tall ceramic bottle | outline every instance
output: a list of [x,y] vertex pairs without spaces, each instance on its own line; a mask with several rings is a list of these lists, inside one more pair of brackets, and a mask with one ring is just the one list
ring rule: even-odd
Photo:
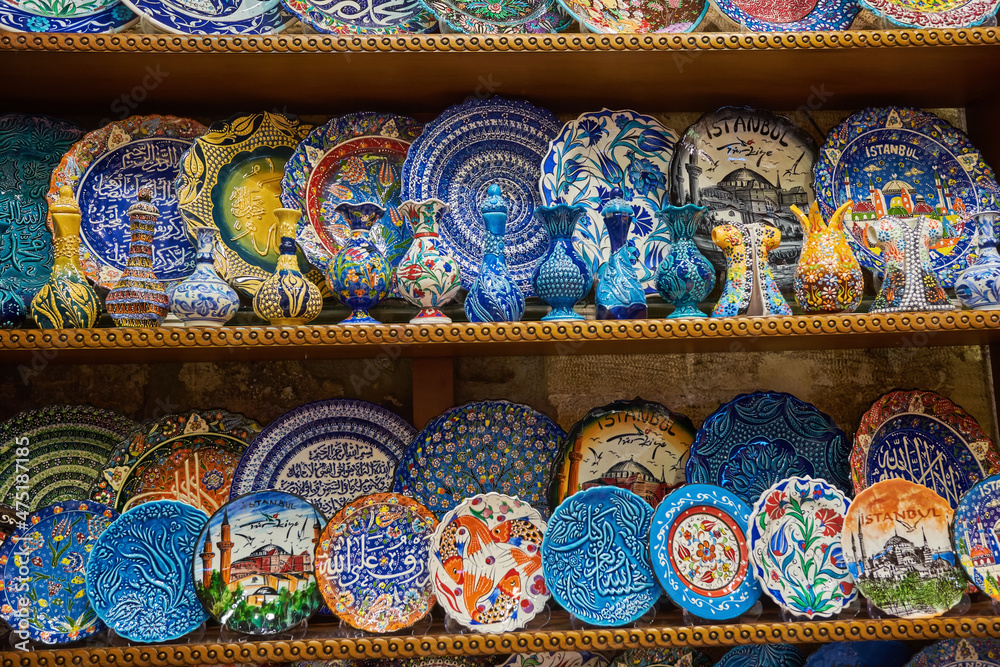
[[63,186],[59,191],[59,197],[49,208],[54,224],[54,266],[49,280],[34,297],[31,303],[31,313],[38,327],[44,329],[75,328],[91,328],[96,325],[100,311],[100,301],[95,291],[83,275],[82,268],[79,263],[79,255],[81,212],[70,186]]
[[752,274],[750,270],[750,261],[745,239],[743,234],[736,226],[725,224],[712,228],[712,242],[723,252],[726,263],[726,279],[722,293],[711,315],[713,317],[730,317],[739,315],[746,311],[751,292]]
[[655,212],[657,218],[668,230],[671,240],[670,250],[658,267],[656,275],[656,289],[664,300],[676,307],[667,318],[695,317],[707,317],[698,307],[715,285],[716,274],[711,262],[701,254],[693,240],[699,222],[707,208],[692,204],[679,207],[667,206]]
[[508,210],[508,205],[502,194],[500,186],[494,183],[487,188],[487,196],[480,207],[486,230],[483,259],[479,271],[467,295],[464,306],[467,318],[472,322],[492,322],[519,321],[523,315],[525,307],[524,295],[513,280],[506,262],[504,240]]
[[318,316],[322,308],[322,300],[320,289],[302,274],[298,267],[295,238],[297,222],[301,216],[301,210],[287,208],[276,208],[274,212],[278,225],[278,233],[280,237],[279,252],[275,272],[262,283],[253,298],[253,309],[257,315],[271,324],[292,326],[306,324]]
[[793,287],[796,301],[806,314],[831,314],[855,311],[861,302],[864,286],[864,280],[860,265],[847,243],[846,234],[842,223],[844,214],[854,203],[849,201],[839,207],[826,224],[823,220],[818,203],[814,202],[806,215],[795,205],[790,208],[802,226],[805,238],[794,276]]
[[385,214],[385,209],[374,203],[361,203],[343,202],[334,209],[348,222],[351,232],[347,242],[328,264],[326,278],[331,291],[345,305],[352,309],[352,314],[340,324],[379,324],[369,315],[368,310],[386,298],[392,292],[394,277],[393,268],[369,238],[371,227]]
[[977,246],[976,261],[960,274],[955,284],[955,294],[966,307],[979,310],[989,310],[1000,309],[1000,255],[997,250],[997,239],[995,231],[995,225],[1000,214],[996,212],[986,212],[975,215],[970,222],[976,225],[976,240]]
[[632,222],[632,210],[630,204],[622,198],[622,191],[614,187],[611,199],[602,211],[611,246],[611,255],[608,261],[600,267],[597,274],[596,294],[597,320],[610,320],[641,319],[647,317],[647,307],[644,290],[639,280],[635,265],[639,258],[639,253],[633,241],[627,238]]
[[398,290],[406,301],[422,309],[409,321],[414,324],[447,324],[453,321],[440,311],[440,307],[453,299],[461,288],[459,264],[439,246],[438,227],[440,216],[448,211],[448,205],[436,199],[421,201],[405,201],[398,208],[399,213],[409,222],[413,230],[413,241],[397,266],[396,273]]
[[118,327],[158,327],[168,312],[168,299],[163,285],[156,277],[152,269],[152,241],[159,213],[152,201],[150,189],[141,188],[137,200],[127,211],[130,222],[131,235],[127,265],[106,299],[106,308]]
[[769,254],[780,245],[781,233],[776,227],[759,223],[746,224],[745,232],[750,250],[750,267],[752,278],[750,286],[751,292],[745,315],[752,316],[791,315],[792,312],[776,283],[770,264]]
[[539,260],[533,272],[534,293],[550,305],[552,311],[541,319],[547,321],[570,320],[583,320],[583,316],[574,311],[574,305],[588,295],[593,283],[593,276],[590,268],[573,246],[572,236],[579,221],[587,215],[587,209],[582,206],[570,206],[562,203],[552,206],[541,206],[535,209],[534,215],[544,224],[549,236],[549,247]]
[[170,291],[170,310],[186,326],[222,326],[236,314],[239,306],[239,299],[234,289],[219,277],[214,268],[214,249],[218,236],[218,229],[200,226],[196,230],[197,250],[195,271]]
[[912,218],[887,217],[876,220],[867,227],[866,233],[870,245],[881,248],[884,264],[882,286],[869,311],[873,313],[912,311],[935,311],[955,309],[940,284],[930,260],[929,247],[942,238],[944,228],[941,220],[921,216]]

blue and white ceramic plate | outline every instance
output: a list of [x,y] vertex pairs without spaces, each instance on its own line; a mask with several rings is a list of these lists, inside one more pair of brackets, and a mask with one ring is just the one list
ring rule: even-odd
[[775,392],[755,392],[741,395],[717,409],[704,423],[697,433],[686,468],[686,476],[689,483],[715,484],[730,490],[749,504],[755,503],[762,493],[775,483],[790,476],[807,476],[825,479],[846,494],[851,495],[852,488],[849,473],[850,441],[831,419],[812,405],[785,393]]
[[661,647],[654,648],[642,648],[629,650],[618,655],[611,664],[614,667],[712,667],[712,660],[702,652],[691,648]]
[[633,492],[613,487],[596,487],[571,495],[552,513],[542,544],[542,563],[548,585],[556,601],[568,611],[584,622],[600,626],[621,626],[636,621],[649,611],[660,597],[660,589],[650,565],[648,535],[654,509]]
[[69,501],[48,506],[30,515],[27,519],[0,548],[0,617],[12,627],[22,629],[30,639],[46,644],[63,644],[92,636],[105,628],[85,595],[85,581],[88,559],[97,539],[118,515],[113,509],[92,501]]
[[326,515],[332,516],[345,504],[361,496],[389,491],[392,487],[397,464],[416,431],[406,420],[377,404],[350,399],[330,399],[301,406],[275,419],[251,442],[234,472],[230,497],[235,498],[251,492],[273,489],[302,496]]
[[839,31],[848,29],[861,8],[857,0],[715,0],[716,6],[728,17],[753,32]]
[[797,647],[787,644],[758,644],[752,645],[739,646],[730,650],[716,663],[714,667],[803,667],[805,660],[805,655]]
[[177,501],[153,501],[134,508],[124,513],[101,534],[93,548],[86,571],[86,594],[99,617],[122,638],[145,643],[170,641],[193,631],[208,618],[196,594],[192,573],[192,563],[200,546],[198,538],[208,518],[202,511]]
[[982,591],[995,600],[1000,601],[1000,561],[1000,489],[1000,475],[994,475],[973,486],[962,498],[955,511],[953,527],[953,541],[956,553],[969,578]]
[[67,2],[63,0],[4,0],[0,5],[0,29],[21,32],[111,33],[115,33],[127,29],[139,19],[126,6],[117,0],[71,0]]
[[158,28],[169,33],[184,34],[258,34],[281,33],[296,17],[286,10],[278,0],[121,0],[128,6]]
[[861,264],[879,274],[885,266],[879,251],[868,242],[866,231],[870,223],[886,215],[901,217],[923,216],[943,220],[945,236],[930,250],[931,262],[942,285],[950,288],[967,265],[974,248],[974,225],[968,223],[967,214],[996,209],[1000,194],[994,173],[964,133],[936,115],[910,107],[874,107],[858,112],[830,131],[814,168],[816,196],[826,217],[847,201],[854,201],[853,209],[843,216],[848,241]]
[[633,220],[629,233],[640,253],[639,278],[648,293],[655,293],[656,270],[671,246],[667,230],[657,229],[655,211],[669,204],[668,189],[669,165],[678,134],[652,117],[627,110],[617,111],[604,109],[599,112],[586,113],[567,123],[550,145],[541,167],[540,193],[546,206],[561,203],[586,206],[589,215],[577,225],[574,235],[575,245],[589,263],[594,273],[610,256],[610,242],[601,211],[610,200],[612,189],[618,186],[632,206]]
[[485,226],[479,208],[491,183],[499,184],[509,206],[505,240],[506,259],[513,278],[527,297],[532,294],[531,280],[536,262],[548,246],[548,236],[543,225],[534,219],[534,209],[543,203],[538,191],[541,164],[550,142],[558,133],[560,125],[554,114],[525,102],[495,97],[487,100],[473,99],[449,108],[425,127],[423,134],[413,142],[403,167],[403,199],[419,201],[437,197],[451,207],[440,219],[441,249],[456,259],[460,265],[463,285],[469,289],[479,272],[484,244]]
[[505,401],[483,401],[452,408],[430,422],[413,439],[399,463],[394,490],[415,498],[440,517],[472,495],[493,492],[516,496],[547,516],[551,510],[547,500],[550,468],[557,457],[565,432],[547,416],[527,406]]
[[587,651],[557,651],[559,652],[535,653],[520,653],[511,655],[505,662],[501,663],[498,667],[608,667],[608,660],[600,654]]
[[899,641],[848,641],[824,644],[807,658],[805,667],[902,667],[912,655],[912,650],[906,643]]
[[924,648],[907,663],[906,667],[991,667],[1000,666],[1000,640],[992,639],[969,639],[963,638],[941,640]]
[[346,3],[339,0],[282,0],[283,5],[305,23],[321,33],[377,35],[404,33],[426,33],[434,31],[438,25],[436,17],[416,0],[368,0]]
[[671,600],[697,617],[714,620],[726,620],[736,618],[751,608],[761,596],[761,588],[752,574],[750,548],[747,538],[751,509],[742,499],[721,487],[703,484],[690,484],[674,491],[656,508],[649,536],[651,562],[657,578]]

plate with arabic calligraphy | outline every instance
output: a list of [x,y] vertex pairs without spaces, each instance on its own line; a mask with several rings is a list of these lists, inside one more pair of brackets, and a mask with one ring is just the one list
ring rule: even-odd
[[894,478],[906,479],[925,485],[947,499],[953,508],[957,506],[960,498],[975,484],[988,476],[1000,473],[1000,458],[992,441],[970,414],[947,399],[931,391],[894,391],[880,397],[864,415],[857,431],[851,456],[851,467],[854,489],[858,493],[877,481]]
[[980,25],[992,18],[997,12],[998,4],[997,0],[860,0],[860,4],[865,8],[899,26],[922,28],[960,28]]
[[377,35],[404,33],[426,33],[434,31],[438,25],[436,17],[425,9],[417,0],[365,0],[361,2],[344,3],[339,0],[282,0],[282,4],[303,21],[321,33]]
[[[159,279],[168,284],[180,282],[194,270],[195,251],[178,208],[174,187],[180,157],[207,128],[193,120],[169,116],[149,115],[131,117],[111,123],[86,135],[70,148],[52,173],[47,196],[51,203],[58,199],[59,188],[65,185],[71,186],[81,208],[80,261],[86,275],[93,282],[109,289],[114,286],[127,264],[131,237],[127,209],[134,204],[140,187],[149,189],[160,214],[153,240],[153,269]],[[51,230],[53,223],[49,215],[48,224]]]
[[1000,640],[992,639],[956,638],[941,640],[925,647],[909,661],[905,667],[1000,667]]
[[797,647],[789,644],[759,644],[755,645],[737,646],[729,651],[716,663],[715,667],[803,667],[806,657]]
[[279,33],[295,21],[295,17],[283,8],[278,0],[121,0],[127,5],[146,19],[158,29],[174,34],[205,34],[226,35]]
[[713,663],[711,659],[700,651],[690,648],[663,647],[643,648],[629,650],[618,655],[611,664],[614,667],[711,667]]
[[497,667],[608,667],[608,660],[602,655],[588,651],[559,651],[557,652],[535,653],[520,653],[512,655],[504,662]]
[[210,514],[229,499],[229,491],[235,469],[248,444],[262,428],[258,423],[240,414],[218,410],[168,415],[143,426],[122,442],[106,462],[90,492],[92,498],[122,511],[153,500],[175,500],[185,502]]
[[0,5],[0,29],[18,32],[117,33],[130,27],[139,20],[126,6],[117,0],[4,0]]
[[754,32],[840,31],[848,29],[861,8],[856,0],[715,0],[720,11],[737,23]]

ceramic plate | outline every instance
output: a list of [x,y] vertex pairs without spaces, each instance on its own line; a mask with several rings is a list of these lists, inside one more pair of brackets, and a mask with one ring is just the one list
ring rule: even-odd
[[[479,0],[421,0],[421,4],[434,14],[452,30],[458,32],[490,32],[507,27],[518,26],[541,17],[547,9],[547,0],[497,0],[493,2],[483,2]],[[484,26],[485,30],[467,30],[471,26]]]
[[714,265],[718,275],[726,276],[726,264],[722,251],[712,242],[711,233],[714,227],[728,223],[742,230],[749,223],[763,223],[779,228],[782,243],[770,253],[771,267],[779,289],[791,291],[794,273],[804,239],[801,227],[790,210],[791,204],[806,211],[814,199],[812,169],[817,156],[817,149],[811,137],[788,119],[765,111],[741,107],[725,107],[704,115],[685,132],[675,147],[670,166],[671,197],[675,205],[692,203],[707,207],[709,211],[700,219],[694,240],[698,248]]
[[1000,563],[996,562],[1000,554],[1000,475],[994,475],[976,484],[962,497],[955,511],[953,527],[953,541],[956,553],[968,576],[979,589],[995,600],[1000,601],[1000,582],[997,577],[1000,572]]
[[489,185],[498,183],[509,206],[505,238],[506,260],[513,277],[527,297],[532,294],[531,279],[535,264],[549,245],[545,228],[533,217],[534,209],[542,203],[537,186],[540,176],[540,165],[550,142],[558,133],[560,123],[552,113],[525,102],[495,97],[487,100],[473,99],[447,109],[426,127],[424,133],[413,142],[403,168],[403,199],[419,201],[437,197],[451,207],[440,219],[441,248],[459,262],[464,287],[468,290],[479,272],[486,229],[479,210]]
[[545,653],[522,653],[511,655],[504,663],[499,663],[499,667],[608,667],[608,660],[599,654],[586,651],[560,651]]
[[[111,123],[86,135],[68,151],[52,174],[47,197],[51,203],[57,200],[59,188],[65,185],[72,187],[82,211],[80,258],[85,273],[91,281],[110,289],[114,286],[127,264],[131,235],[127,209],[132,206],[141,187],[149,188],[160,214],[153,243],[153,268],[158,278],[167,283],[180,282],[193,271],[195,251],[177,207],[173,182],[177,176],[179,158],[191,146],[192,140],[205,132],[205,127],[196,121],[170,116],[135,116]],[[50,215],[48,222],[50,230],[53,224]]]
[[63,644],[95,635],[104,629],[86,596],[85,579],[88,559],[96,540],[119,514],[110,508],[90,501],[68,501],[48,506],[32,514],[25,523],[0,549],[0,616],[13,628],[20,628],[32,640],[47,644]]
[[998,0],[860,0],[861,5],[875,14],[881,16],[898,25],[906,27],[929,28],[959,28],[980,25],[994,16],[998,7]]
[[660,596],[660,589],[650,565],[648,538],[653,510],[643,499],[629,491],[613,487],[597,487],[572,495],[554,510],[542,546],[542,560],[547,583],[556,602],[583,622],[601,626],[621,626],[636,621],[651,609]]
[[857,0],[716,0],[716,4],[723,14],[753,32],[793,32],[816,31],[838,31],[847,30],[861,9]]
[[792,614],[810,619],[835,617],[858,596],[853,579],[844,560],[841,535],[849,502],[844,494],[824,480],[805,477],[792,477],[778,482],[762,494],[754,506],[748,537],[750,541],[754,575],[765,593],[780,606]]
[[749,504],[755,503],[763,492],[776,482],[791,476],[814,476],[826,480],[846,494],[851,493],[848,463],[850,446],[847,436],[836,426],[831,418],[813,406],[788,394],[777,392],[756,392],[742,395],[723,405],[705,421],[695,438],[686,470],[687,482],[717,484],[733,492]]
[[138,19],[128,8],[117,0],[27,0],[6,0],[0,3],[0,28],[11,31],[24,32],[109,33],[122,31],[133,25]]
[[626,651],[618,655],[612,663],[612,667],[712,667],[712,662],[705,654],[700,651],[689,648],[659,648],[643,648]]
[[195,630],[208,618],[196,595],[191,565],[199,546],[198,537],[208,517],[201,511],[181,502],[165,500],[146,503],[124,513],[101,534],[93,548],[86,571],[86,594],[101,620],[124,639],[145,643],[170,641]]
[[229,499],[229,491],[235,469],[248,444],[261,430],[259,423],[240,414],[219,410],[168,415],[146,424],[121,443],[105,463],[90,492],[91,498],[123,511],[152,500],[177,500],[199,508],[209,515]]
[[[297,147],[285,166],[281,198],[283,206],[301,209],[305,215],[298,222],[297,240],[309,261],[324,272],[332,256],[341,249],[348,235],[348,223],[333,208],[342,201],[357,200],[377,201],[381,204],[388,203],[387,212],[371,232],[370,237],[384,255],[393,250],[395,262],[406,252],[397,250],[412,239],[412,233],[396,209],[400,202],[400,173],[406,150],[397,145],[403,144],[407,147],[422,131],[423,125],[409,117],[368,112],[344,115],[312,129]],[[308,203],[311,178],[321,162],[326,162],[324,174],[314,182],[317,191],[314,200],[320,207],[312,210]],[[338,158],[331,164],[325,157],[343,145]],[[397,151],[386,150],[387,146],[397,146]],[[380,145],[379,149],[372,151],[373,145]]]
[[873,604],[887,613],[909,619],[934,617],[944,613],[959,603],[966,586],[966,577],[955,561],[950,532],[954,512],[947,501],[932,490],[904,479],[889,479],[875,484],[860,492],[851,504],[845,519],[842,543],[848,567],[860,590]]
[[912,650],[906,643],[899,641],[845,641],[822,645],[806,659],[805,667],[902,667],[912,654]]
[[640,280],[648,293],[655,293],[655,277],[658,266],[669,250],[670,240],[664,230],[656,229],[654,212],[668,204],[668,183],[669,163],[678,135],[655,119],[632,111],[612,111],[606,109],[595,113],[586,113],[567,123],[550,145],[541,167],[540,193],[545,205],[560,203],[585,205],[589,214],[578,225],[574,233],[574,244],[596,273],[600,265],[609,259],[611,245],[601,212],[611,198],[612,187],[622,188],[625,199],[631,202],[633,217],[629,238],[635,241],[641,260],[637,268]]
[[364,496],[341,508],[323,530],[316,552],[316,573],[321,593],[328,606],[349,626],[368,632],[387,633],[409,627],[429,613],[435,601],[428,565],[437,518],[424,506],[402,495],[388,493]]
[[[261,283],[274,272],[278,255],[277,219],[272,212],[281,205],[279,198],[285,164],[298,144],[313,127],[291,116],[263,112],[236,116],[214,123],[181,158],[176,188],[180,211],[190,230],[202,225],[220,230],[221,252],[217,253],[216,266],[227,281],[246,295],[252,297]],[[304,257],[299,255],[299,268],[306,274],[310,269]],[[317,272],[310,276],[318,284],[325,282]]]
[[1000,641],[993,639],[963,639],[947,639],[939,641],[926,647],[914,656],[906,667],[989,667],[1000,666]]
[[986,477],[1000,472],[1000,459],[992,442],[972,416],[946,398],[929,391],[895,391],[880,397],[863,416],[856,435],[851,457],[851,468],[855,492],[859,492],[877,481],[893,478],[907,479],[928,486],[947,499],[952,507],[957,506],[960,498],[975,484]]
[[296,18],[279,4],[279,0],[121,0],[132,9],[144,17],[157,28],[169,33],[184,34],[216,34],[220,35],[253,34],[270,34],[282,32]]
[[597,33],[666,33],[689,32],[695,30],[707,13],[709,5],[708,0],[677,0],[673,3],[639,2],[626,3],[610,2],[603,0],[560,0],[560,4],[589,31]]
[[540,512],[518,498],[498,493],[486,493],[472,496],[445,514],[433,535],[429,566],[437,601],[451,618],[471,630],[489,633],[509,632],[525,627],[545,606],[550,596],[542,570],[541,545],[547,525]]
[[746,536],[749,526],[751,509],[742,499],[720,487],[702,484],[691,484],[672,492],[654,513],[649,538],[651,562],[657,578],[671,600],[697,617],[715,620],[735,619],[750,609],[760,597],[761,590],[750,568],[750,546]]
[[655,507],[672,490],[685,482],[684,470],[695,431],[687,416],[672,412],[663,404],[637,399],[629,401],[618,401],[592,410],[571,428],[553,468],[550,502],[553,508],[569,495],[596,486],[616,486],[633,491]]
[[301,497],[277,491],[259,491],[237,498],[219,508],[200,532],[197,543],[199,551],[191,561],[196,593],[207,612],[228,630],[250,635],[265,635],[279,633],[298,625],[314,614],[322,604],[313,561],[325,519],[319,511]]
[[[0,473],[0,501],[18,510],[40,508],[62,501],[83,499],[87,490],[96,480],[100,470],[119,444],[138,426],[134,421],[118,413],[87,406],[54,405],[42,409],[22,412],[0,425],[0,461],[4,461]],[[28,489],[17,488],[27,484]]]
[[982,209],[994,209],[1000,193],[994,174],[965,134],[934,114],[907,107],[880,107],[866,109],[851,116],[829,133],[814,169],[816,194],[824,216],[829,216],[843,203],[854,200],[854,207],[844,217],[847,239],[859,261],[865,267],[879,273],[885,268],[879,250],[867,242],[866,231],[871,222],[887,214],[902,217],[921,215],[944,221],[944,238],[930,249],[931,262],[943,286],[952,287],[958,275],[967,265],[974,246],[974,226],[966,223],[965,214]]
[[302,21],[321,33],[341,34],[383,35],[401,33],[427,33],[437,29],[437,19],[416,0],[367,0],[363,2],[344,3],[338,0],[282,0],[282,4]]
[[440,517],[472,495],[493,492],[516,496],[537,509],[545,516],[552,511],[547,500],[548,474],[565,434],[549,417],[527,406],[505,401],[483,401],[452,408],[433,420],[415,436],[402,458],[397,472],[394,490],[416,498]]
[[802,667],[805,661],[805,656],[797,647],[787,644],[760,644],[754,645],[739,646],[730,650],[716,663],[714,667]]
[[[496,22],[478,19],[462,8],[475,2],[456,2],[452,0],[421,0],[422,4],[433,12],[439,20],[442,33],[483,34],[546,34],[568,32],[576,26],[575,19],[563,10],[556,0],[550,0],[540,16],[527,22],[501,25]],[[503,5],[496,5],[499,12],[505,11]],[[511,4],[517,4],[518,0],[506,0]],[[536,6],[535,1],[521,3]]]

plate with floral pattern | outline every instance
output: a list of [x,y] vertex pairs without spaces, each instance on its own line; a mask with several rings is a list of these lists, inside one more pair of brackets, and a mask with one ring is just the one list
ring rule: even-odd
[[895,24],[904,27],[927,28],[961,28],[981,25],[996,14],[999,3],[995,0],[860,0],[860,4],[865,8]]
[[426,33],[435,31],[438,25],[437,18],[416,0],[366,0],[362,2],[345,3],[338,0],[282,0],[282,4],[302,21],[321,33],[334,34],[381,35],[401,33]]
[[695,30],[707,14],[710,3],[706,0],[676,0],[670,3],[661,3],[650,1],[638,1],[622,2],[602,0],[558,0],[564,9],[584,25],[587,30],[597,33],[669,33],[690,32]]
[[22,32],[110,33],[117,33],[130,27],[139,19],[119,0],[3,0],[0,4],[0,28],[11,31]]
[[102,631],[104,626],[86,598],[85,581],[88,559],[97,539],[118,516],[117,512],[99,503],[77,500],[53,504],[34,512],[0,549],[0,617],[12,627],[27,633],[27,638],[48,645],[67,643],[90,637]]
[[925,647],[909,661],[905,667],[995,667],[1000,666],[1000,640],[994,639],[962,638],[941,640]]
[[678,134],[652,117],[626,110],[614,111],[604,109],[599,112],[586,113],[565,124],[552,142],[542,164],[542,175],[539,185],[543,202],[549,206],[559,203],[585,206],[588,213],[574,231],[574,243],[594,272],[610,257],[610,242],[601,212],[612,197],[612,189],[620,188],[632,206],[633,220],[628,237],[635,241],[641,261],[637,267],[640,280],[648,293],[656,293],[655,276],[659,265],[669,251],[670,239],[655,223],[655,211],[668,204],[669,165]]
[[[438,17],[442,33],[485,34],[546,34],[568,32],[576,25],[575,19],[566,12],[556,0],[549,0],[543,13],[536,18],[526,22],[507,25],[500,25],[494,22],[479,19],[468,13],[457,9],[455,3],[450,0],[420,0],[428,8]],[[499,4],[497,10],[502,11]]]
[[608,667],[608,660],[600,654],[587,651],[556,651],[558,652],[534,653],[520,653],[511,655],[505,662],[499,664],[498,667]]
[[1000,564],[997,559],[1000,555],[1000,491],[1000,475],[994,475],[978,483],[963,495],[955,511],[953,527],[953,540],[956,553],[970,580],[983,592],[996,601],[1000,601]]
[[763,493],[754,506],[748,536],[750,542],[754,575],[765,593],[780,606],[791,614],[809,619],[834,617],[857,597],[857,591],[843,555],[841,535],[849,502],[843,493],[824,480],[807,477],[792,477],[780,481]]
[[654,648],[639,648],[626,651],[618,655],[611,663],[612,667],[712,667],[713,662],[703,652],[690,648],[662,647]]
[[714,667],[802,667],[807,657],[796,647],[789,644],[756,644],[735,647],[729,651],[716,663]]
[[674,491],[658,506],[653,517],[649,538],[651,563],[657,578],[671,600],[695,616],[713,620],[726,620],[736,618],[750,609],[760,597],[761,589],[752,573],[749,543],[747,539],[751,509],[742,499],[720,487],[703,484],[690,484]]
[[295,16],[286,10],[278,0],[121,0],[134,11],[144,17],[157,28],[170,33],[181,34],[267,34],[280,33],[295,20]]
[[822,645],[806,659],[805,667],[903,667],[912,654],[912,650],[905,642],[876,640],[874,641],[841,641]]
[[728,17],[753,32],[839,31],[848,29],[861,8],[857,0],[716,0],[717,7]]

